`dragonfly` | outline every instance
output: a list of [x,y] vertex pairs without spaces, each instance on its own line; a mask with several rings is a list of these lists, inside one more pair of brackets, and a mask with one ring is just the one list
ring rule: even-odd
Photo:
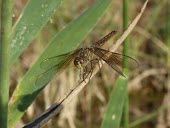
[[118,32],[115,29],[108,34],[98,41],[92,44],[91,46],[87,47],[79,48],[71,52],[56,56],[52,57],[46,59],[41,62],[41,68],[46,69],[46,71],[39,76],[38,77],[36,81],[36,83],[37,85],[48,84],[53,76],[59,71],[63,69],[65,69],[72,63],[76,68],[80,69],[80,80],[81,78],[84,82],[88,75],[92,75],[95,64],[99,64],[99,68],[100,66],[99,62],[102,60],[104,61],[112,68],[122,76],[125,77],[121,69],[124,68],[125,68],[131,69],[138,68],[139,65],[137,61],[133,58],[129,56],[107,50],[100,48],[110,39]]

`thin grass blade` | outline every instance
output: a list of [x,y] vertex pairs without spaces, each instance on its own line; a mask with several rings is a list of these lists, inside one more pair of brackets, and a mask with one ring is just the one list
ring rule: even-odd
[[106,113],[105,113],[101,128],[120,128],[120,124],[123,111],[124,104],[126,95],[127,88],[126,84],[127,85],[128,80],[124,78],[123,78],[120,76],[117,80],[114,86],[114,88],[112,92],[111,93],[106,111]]
[[61,4],[63,0],[50,0],[50,2],[47,0],[30,0],[23,11],[18,20],[15,24],[12,31],[11,36],[12,40],[10,44],[10,65],[14,63],[21,54],[27,47],[36,36],[50,19],[53,16],[57,9]]

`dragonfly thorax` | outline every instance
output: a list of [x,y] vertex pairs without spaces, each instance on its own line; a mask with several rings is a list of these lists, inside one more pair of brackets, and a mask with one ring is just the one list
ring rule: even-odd
[[82,48],[82,51],[80,51],[79,56],[82,57],[86,58],[89,57],[90,52],[88,47],[86,48]]

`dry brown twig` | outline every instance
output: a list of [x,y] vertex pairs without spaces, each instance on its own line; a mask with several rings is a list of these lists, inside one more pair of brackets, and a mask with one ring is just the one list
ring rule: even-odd
[[140,90],[142,88],[141,84],[140,84],[142,80],[150,76],[155,75],[160,75],[168,73],[167,72],[167,70],[165,69],[160,68],[162,69],[150,69],[145,71],[140,74],[140,76],[138,76],[128,83],[128,90],[129,92],[135,90]]
[[[77,96],[79,92],[83,89],[92,78],[99,70],[99,66],[97,63],[94,68],[92,76],[88,75],[84,82],[79,83],[58,103],[56,103],[53,105],[43,113],[31,122],[22,128],[27,128],[31,126],[35,128],[37,128],[43,125],[54,116],[59,113],[61,109],[65,107],[73,98]],[[120,46],[125,39],[130,33],[136,25],[144,11],[148,2],[148,0],[146,0],[146,1],[142,7],[141,11],[140,11],[136,17],[132,22],[127,29],[122,35],[109,50],[113,52]],[[101,68],[104,63],[102,60],[102,65],[100,62],[100,66]]]

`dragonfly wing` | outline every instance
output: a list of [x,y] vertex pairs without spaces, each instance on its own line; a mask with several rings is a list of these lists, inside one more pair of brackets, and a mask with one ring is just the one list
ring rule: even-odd
[[42,74],[38,76],[35,82],[36,85],[40,86],[41,85],[42,86],[48,84],[50,81],[54,76],[61,68],[62,65],[64,65],[64,61],[61,62],[55,66],[42,73]]
[[114,36],[117,32],[118,31],[114,30],[108,34],[104,37],[98,41],[92,44],[92,46],[96,47],[100,47],[106,43],[110,38]]
[[109,56],[104,53],[99,49],[95,47],[94,46],[95,52],[93,49],[92,51],[94,54],[103,60],[115,70],[120,74],[123,76],[124,76],[124,75],[120,69],[115,65],[117,65],[116,62],[113,61],[108,57]]
[[60,71],[62,69],[66,69],[77,55],[80,50],[76,50],[75,52],[72,52],[72,54],[67,54],[69,55],[63,54],[63,56],[65,55],[68,57],[64,59],[57,64],[54,65],[56,66],[53,66],[37,77],[36,81],[35,82],[36,85],[42,85],[40,86],[48,84],[53,77],[54,77],[56,73]]
[[[137,68],[139,66],[137,61],[131,57],[124,55],[123,55],[119,53],[111,52],[100,48],[94,47],[94,50],[91,50],[93,53],[102,59],[109,65],[114,69],[120,74],[123,76],[124,76],[124,75],[120,69],[119,67],[127,68],[132,69]],[[125,65],[123,63],[124,61]]]
[[118,66],[120,66],[124,68],[131,69],[135,69],[139,67],[139,63],[133,58],[129,56],[120,54],[121,53],[113,53],[112,51],[112,58],[111,56],[112,60],[115,60],[116,61]]
[[62,61],[72,56],[74,57],[75,53],[77,54],[80,50],[79,48],[78,50],[76,50],[72,52],[67,53],[60,55],[48,58],[42,61],[40,65],[41,68],[46,70],[52,67],[53,67]]

